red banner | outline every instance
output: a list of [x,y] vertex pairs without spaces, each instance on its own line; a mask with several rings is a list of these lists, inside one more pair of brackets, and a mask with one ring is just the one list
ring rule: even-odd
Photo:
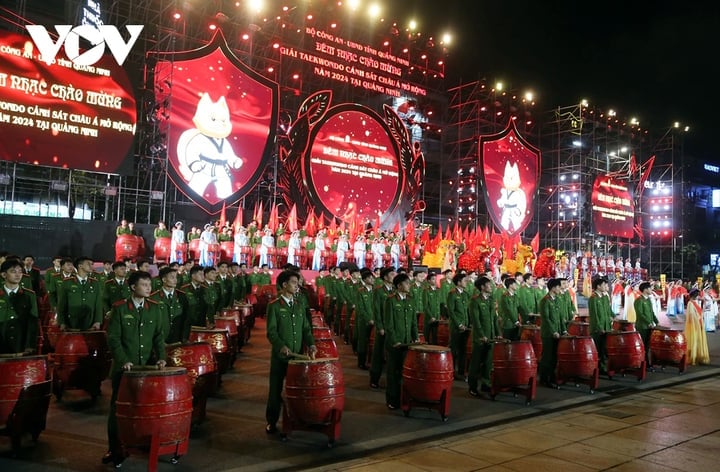
[[507,128],[498,134],[480,137],[481,180],[488,212],[494,223],[502,232],[510,236],[518,234],[524,230],[532,219],[534,211],[534,203],[537,193],[540,171],[540,151],[531,145],[518,133],[513,120],[511,120]]

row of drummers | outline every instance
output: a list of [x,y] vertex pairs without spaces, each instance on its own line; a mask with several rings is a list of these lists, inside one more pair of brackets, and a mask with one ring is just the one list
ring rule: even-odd
[[[525,384],[529,402],[533,398],[540,364],[540,380],[553,386],[573,381],[590,385],[591,391],[597,388],[601,372],[611,378],[617,373],[635,372],[639,379],[645,378],[647,368],[652,365],[674,365],[683,373],[686,366],[686,342],[683,331],[657,326],[657,320],[652,318],[637,331],[633,322],[617,319],[611,313],[606,282],[600,279],[591,298],[588,316],[576,314],[560,279],[548,281],[548,292],[538,305],[539,314],[523,312],[519,307],[517,279],[505,278],[503,290],[499,290],[489,278],[481,277],[474,281],[474,296],[468,290],[471,278],[464,274],[456,274],[446,299],[436,287],[432,273],[420,294],[425,299],[424,312],[416,314],[420,341],[451,348],[454,379],[467,379],[471,395],[478,396],[478,386],[493,397],[505,388],[515,389]],[[359,294],[352,303],[339,303],[337,297],[330,295],[325,296],[324,316],[313,314],[313,326],[320,326],[320,320],[328,323],[337,334],[342,334],[358,356],[358,367],[366,369],[369,363],[371,388],[376,388],[382,372],[385,346],[382,340],[388,320],[383,318],[383,301],[393,291],[389,281],[395,277],[395,271],[386,268],[381,274],[381,285],[371,289],[373,281],[370,277],[360,285]],[[526,365],[527,379],[498,382],[497,368],[510,360]],[[334,343],[329,347],[325,346],[327,336],[316,329],[314,333],[319,356],[336,357],[337,353]],[[428,292],[440,294],[436,305],[428,304]],[[373,299],[371,303],[363,303],[363,292]],[[543,331],[543,317],[547,320]],[[411,292],[408,297],[418,297]]]

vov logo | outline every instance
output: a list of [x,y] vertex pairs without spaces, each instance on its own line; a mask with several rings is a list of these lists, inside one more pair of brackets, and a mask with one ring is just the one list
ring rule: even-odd
[[[54,42],[44,25],[27,25],[26,28],[42,57],[43,61],[50,65],[54,62],[60,49],[64,44],[66,56],[77,66],[88,66],[93,65],[101,59],[105,52],[106,45],[118,64],[122,66],[143,29],[144,25],[125,25],[130,37],[126,43],[116,26],[110,25],[101,25],[97,27],[93,25],[82,25],[73,27],[72,25],[54,25],[59,39]],[[81,54],[80,47],[80,38],[82,38],[94,46]]]

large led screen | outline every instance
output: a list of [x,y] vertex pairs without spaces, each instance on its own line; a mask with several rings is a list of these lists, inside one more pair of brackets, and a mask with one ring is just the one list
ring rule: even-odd
[[233,204],[253,188],[265,167],[272,150],[278,114],[279,91],[277,84],[263,77],[239,61],[229,49],[221,35],[217,35],[212,42],[200,50],[178,53],[157,62],[155,70],[156,95],[159,103],[170,89],[168,145],[169,175],[175,184],[189,197],[210,213],[217,213],[225,201]]
[[38,51],[29,37],[0,30],[0,159],[31,164],[114,173],[131,150],[136,130],[136,103],[128,76],[111,55],[105,55],[96,64],[89,66],[78,66],[66,58],[63,49],[50,65],[40,60]]
[[402,181],[398,157],[398,146],[387,126],[380,117],[369,109],[356,105],[347,104],[333,107],[313,130],[309,155],[305,163],[303,176],[311,195],[320,208],[343,221],[349,221],[356,217],[369,218],[382,217],[395,208],[401,195]]
[[598,176],[595,180],[593,187],[591,200],[592,204],[592,217],[594,232],[598,234],[623,238],[632,238],[634,225],[634,202],[632,193],[627,181],[615,179],[609,176]]

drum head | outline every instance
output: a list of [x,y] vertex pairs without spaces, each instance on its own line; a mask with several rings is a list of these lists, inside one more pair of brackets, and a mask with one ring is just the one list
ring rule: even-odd
[[410,350],[422,352],[431,352],[435,353],[442,352],[450,352],[450,348],[444,346],[424,344],[423,345],[417,344],[419,345],[412,345],[408,346],[409,351]]
[[319,358],[315,359],[290,359],[289,364],[299,365],[297,364],[317,364],[330,363],[334,363],[338,362],[339,358]]
[[160,369],[156,366],[133,366],[130,371],[123,371],[123,376],[162,376],[183,375],[187,375],[187,369],[182,367],[167,367]]

